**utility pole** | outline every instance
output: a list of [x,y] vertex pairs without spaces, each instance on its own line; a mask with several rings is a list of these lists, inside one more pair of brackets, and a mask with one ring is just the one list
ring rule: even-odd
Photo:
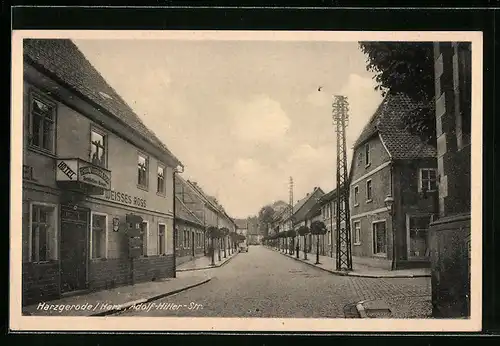
[[[288,229],[292,230],[293,228],[293,219],[292,221],[293,213],[293,177],[290,176],[289,181],[289,222],[290,228]],[[287,244],[287,247],[289,247],[289,244]],[[290,250],[290,254],[292,251],[294,250]],[[286,239],[288,239],[287,236]]]
[[[348,104],[347,97],[335,95],[332,104],[332,109],[333,124],[336,125],[337,143],[337,160],[336,175],[337,197],[337,204],[336,229],[337,227],[336,242],[337,246],[336,253],[336,270],[352,271],[351,237],[350,224],[349,199],[349,185],[347,167],[346,132],[346,128],[348,124]],[[341,226],[344,222],[344,227]]]

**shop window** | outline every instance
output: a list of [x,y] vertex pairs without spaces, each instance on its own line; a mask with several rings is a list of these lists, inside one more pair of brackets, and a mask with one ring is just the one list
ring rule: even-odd
[[56,221],[56,207],[51,205],[39,204],[35,203],[31,205],[30,244],[30,261],[35,262],[43,262],[57,259],[57,250],[56,246],[57,242]]
[[158,165],[157,174],[157,193],[163,195],[165,195],[165,167],[160,164]]
[[141,256],[147,256],[148,252],[147,253],[148,245],[148,235],[149,225],[147,221],[143,221],[141,225],[141,229],[140,236],[142,243],[141,252]]
[[353,231],[354,229],[353,239],[354,245],[360,245],[361,243],[361,239],[360,235],[361,229],[361,222],[359,221],[355,221],[354,224]]
[[106,238],[107,230],[107,215],[101,214],[91,213],[91,236],[90,240],[91,252],[91,258],[96,259],[102,258],[106,258],[106,248],[107,236]]
[[166,247],[165,240],[166,242],[165,229],[165,225],[163,224],[159,224],[158,227],[158,253],[159,255],[163,255],[166,254]]
[[373,226],[373,253],[377,255],[378,254],[386,254],[387,249],[386,236],[386,225],[385,221],[380,221],[373,223],[372,228]]
[[437,188],[437,172],[435,168],[422,168],[424,169],[420,169],[420,173],[419,178],[420,181],[419,186],[419,192],[431,192],[436,190]]
[[138,158],[138,186],[142,188],[146,188],[147,190],[148,184],[148,175],[149,165],[148,161],[149,161],[147,156],[139,153]]
[[90,160],[93,164],[105,168],[107,164],[106,160],[107,156],[106,155],[106,151],[107,139],[105,134],[95,129],[91,129],[91,141]]
[[55,104],[34,93],[30,93],[29,133],[29,144],[32,146],[50,153],[55,153],[55,131],[56,109]]
[[423,215],[421,216],[409,216],[408,219],[409,254],[409,257],[414,258],[423,258],[429,256],[428,239],[428,233],[429,225],[431,221],[431,215]]

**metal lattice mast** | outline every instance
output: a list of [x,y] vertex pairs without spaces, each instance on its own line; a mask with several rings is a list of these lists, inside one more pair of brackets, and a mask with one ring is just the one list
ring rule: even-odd
[[[336,183],[337,187],[336,226],[337,230],[336,239],[337,248],[336,249],[336,269],[349,271],[352,270],[351,238],[349,204],[349,193],[347,163],[346,136],[346,128],[348,124],[348,106],[347,97],[335,95],[333,100],[332,107],[333,124],[336,125],[337,141],[337,160]],[[344,222],[344,227],[341,226]]]

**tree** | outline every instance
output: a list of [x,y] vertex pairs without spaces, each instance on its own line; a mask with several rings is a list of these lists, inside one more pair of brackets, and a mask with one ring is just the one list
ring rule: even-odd
[[319,264],[319,236],[327,233],[327,229],[325,225],[322,221],[317,220],[317,221],[312,222],[311,227],[311,233],[316,236],[316,264]]
[[298,231],[297,231],[299,235],[304,237],[304,259],[307,259],[307,249],[306,244],[307,242],[306,237],[310,232],[309,228],[306,226],[304,225],[299,227]]
[[406,113],[402,119],[405,124],[406,130],[413,134],[417,135],[426,142],[432,145],[436,146],[436,135],[434,107],[433,101],[435,96],[433,42],[359,42],[360,48],[367,57],[367,70],[376,74],[374,78],[377,83],[375,90],[381,91],[384,97],[387,93],[395,94],[403,93],[415,102],[419,107]]
[[218,238],[219,234],[219,230],[217,227],[211,226],[209,228],[208,226],[206,233],[209,238],[211,241],[210,251],[211,253],[211,262],[213,266],[215,263],[215,251],[214,240]]
[[296,231],[293,229],[291,229],[287,231],[287,237],[291,238],[292,241],[291,244],[286,244],[289,245],[290,245],[289,252],[289,253],[293,255],[294,249],[295,248],[294,246],[296,234]]
[[268,231],[268,226],[271,222],[273,218],[274,214],[274,210],[271,205],[266,205],[260,209],[258,216],[259,229],[259,233],[263,235],[267,235]]

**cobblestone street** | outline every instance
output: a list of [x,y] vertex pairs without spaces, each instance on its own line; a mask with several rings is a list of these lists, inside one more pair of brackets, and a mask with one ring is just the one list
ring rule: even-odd
[[[248,253],[241,253],[225,266],[206,270],[213,278],[210,282],[192,289],[152,302],[149,311],[131,309],[121,312],[120,316],[138,316],[220,317],[313,318],[345,318],[344,309],[348,304],[353,304],[363,300],[380,299],[386,300],[393,310],[393,317],[425,318],[430,314],[430,278],[365,278],[341,276],[334,275],[293,260],[263,246],[251,246]],[[189,273],[179,273],[179,277]]]

